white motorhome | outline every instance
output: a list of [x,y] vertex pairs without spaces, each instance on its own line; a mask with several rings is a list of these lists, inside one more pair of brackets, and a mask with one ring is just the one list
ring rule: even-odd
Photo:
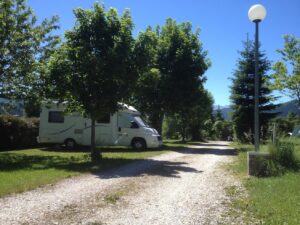
[[[142,119],[139,112],[134,108],[125,104],[120,104],[123,108],[113,115],[108,115],[100,121],[96,121],[95,128],[96,135],[95,136],[96,146],[102,146],[114,145],[123,146],[131,146],[136,149],[151,148],[162,146],[162,138],[155,129],[149,127]],[[91,119],[84,117],[79,113],[69,113],[65,114],[64,111],[66,107],[66,103],[51,103],[49,104],[44,104],[40,116],[39,136],[37,137],[38,143],[52,143],[65,144],[67,148],[73,148],[76,144],[88,146],[91,142]]]

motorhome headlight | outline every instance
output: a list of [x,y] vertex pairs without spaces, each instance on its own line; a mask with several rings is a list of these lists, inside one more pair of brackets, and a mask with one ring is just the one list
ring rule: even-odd
[[153,135],[153,132],[149,130],[147,130],[146,129],[145,134],[149,136]]

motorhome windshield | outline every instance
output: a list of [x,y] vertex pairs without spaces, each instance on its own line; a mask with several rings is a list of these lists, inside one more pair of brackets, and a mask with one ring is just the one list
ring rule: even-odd
[[134,116],[135,121],[142,127],[149,127],[142,119],[140,116]]

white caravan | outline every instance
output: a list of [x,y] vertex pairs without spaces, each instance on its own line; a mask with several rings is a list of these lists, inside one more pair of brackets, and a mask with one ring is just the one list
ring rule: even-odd
[[[95,128],[96,135],[95,136],[96,146],[102,146],[114,145],[123,146],[131,146],[137,149],[150,148],[158,147],[162,145],[162,138],[155,129],[151,128],[142,120],[138,111],[134,108],[125,104],[121,104],[123,109],[112,115],[108,115],[100,121],[96,121]],[[65,144],[67,148],[73,148],[76,144],[88,146],[91,142],[91,120],[82,116],[80,113],[72,113],[64,114],[65,105],[64,103],[56,104],[58,103],[44,104],[40,116],[39,136],[37,138],[38,143],[52,143]]]

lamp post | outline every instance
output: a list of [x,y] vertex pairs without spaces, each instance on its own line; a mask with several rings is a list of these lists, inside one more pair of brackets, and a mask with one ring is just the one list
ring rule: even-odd
[[248,16],[251,21],[255,23],[255,74],[254,72],[255,80],[255,95],[254,100],[255,98],[254,117],[254,135],[255,147],[255,151],[259,151],[259,99],[259,80],[260,76],[258,72],[258,56],[259,36],[259,22],[260,22],[265,18],[266,14],[266,10],[263,5],[257,4],[251,7],[248,12]]

